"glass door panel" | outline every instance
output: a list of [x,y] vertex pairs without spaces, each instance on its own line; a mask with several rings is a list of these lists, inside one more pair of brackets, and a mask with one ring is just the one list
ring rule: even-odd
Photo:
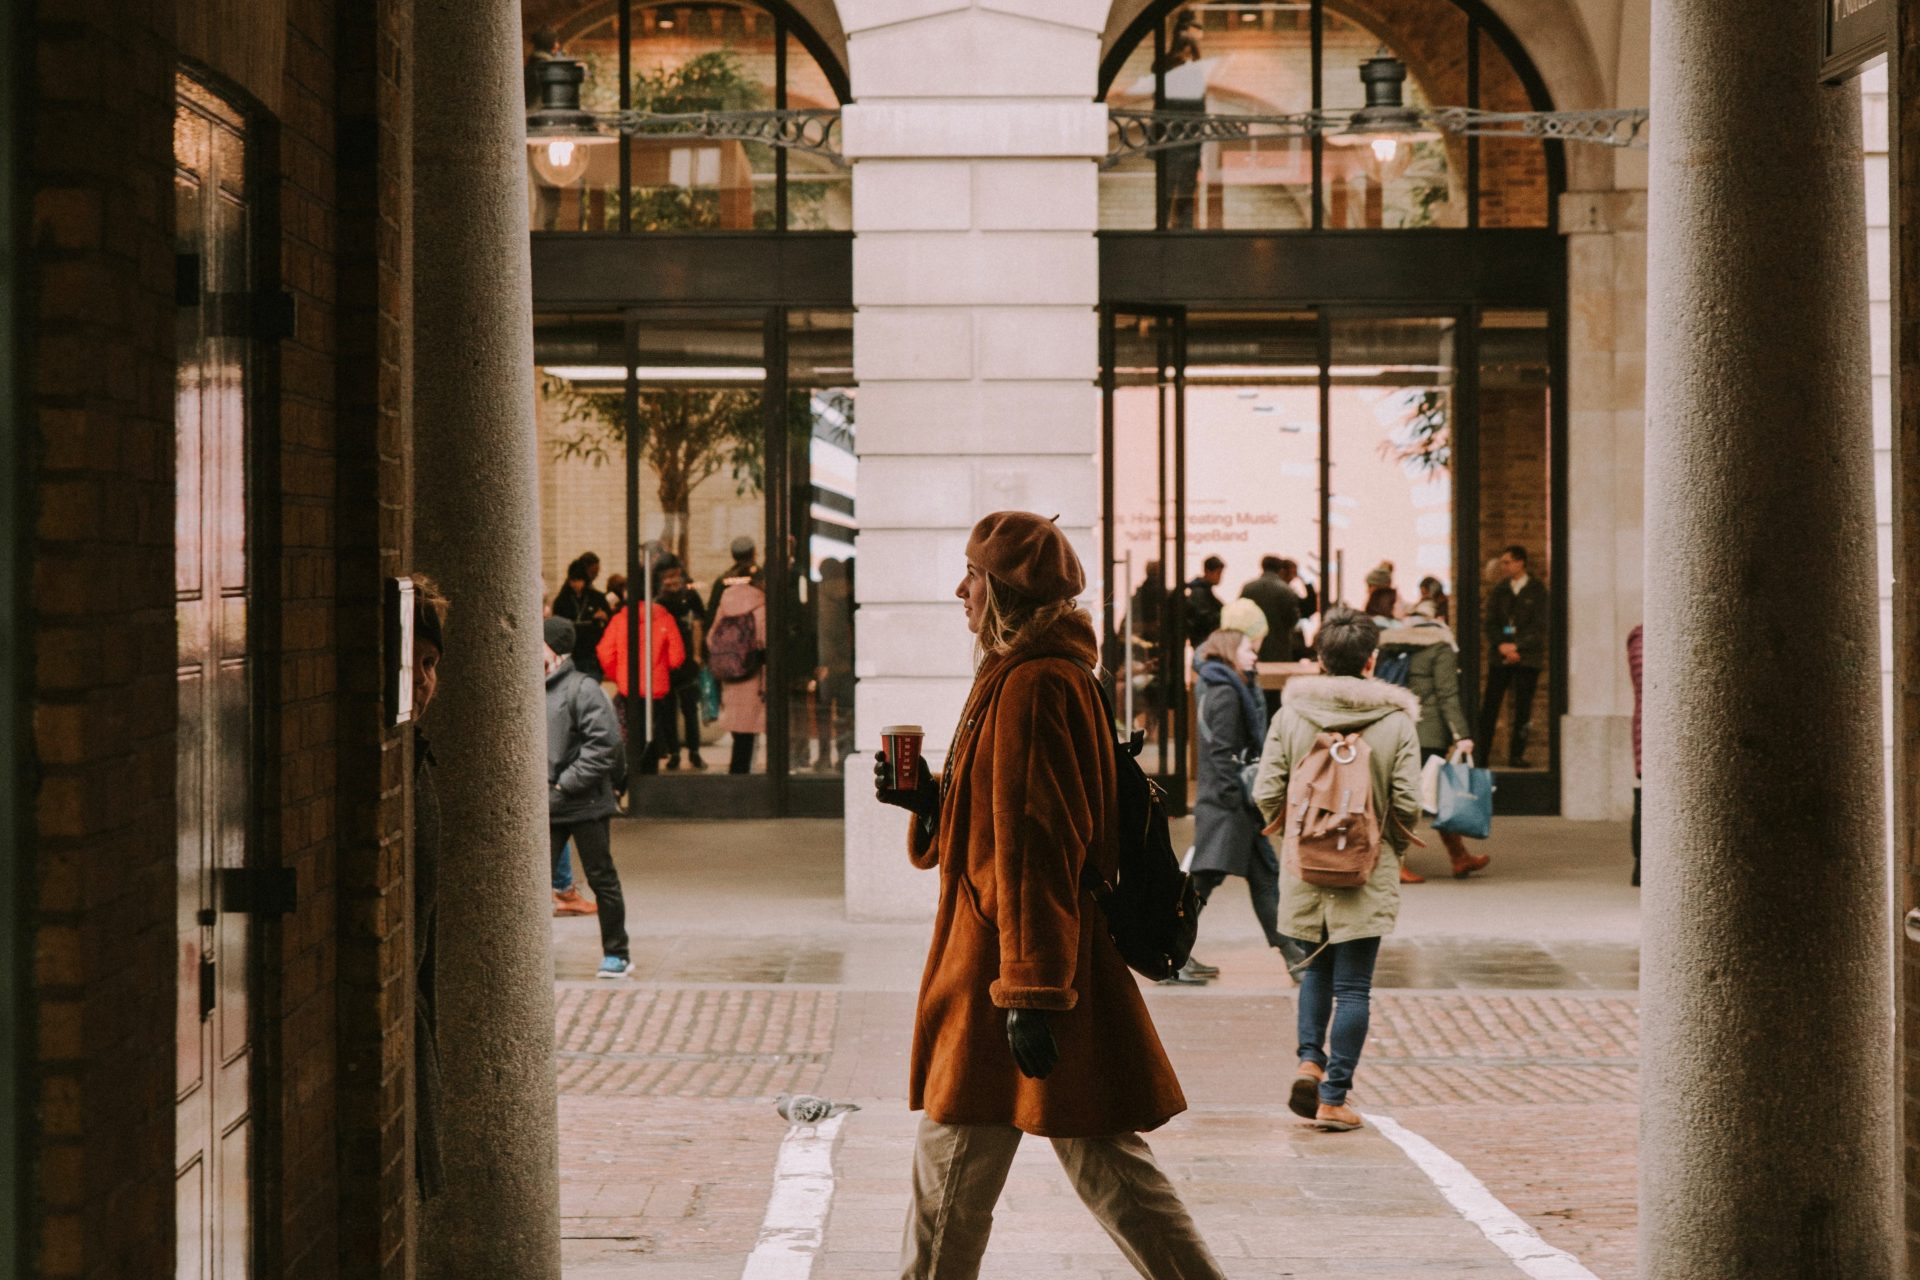
[[791,608],[782,637],[789,694],[787,717],[789,767],[794,774],[839,775],[856,745],[853,733],[855,556],[857,475],[851,316],[850,312],[790,312],[786,321],[787,513]]
[[[1216,595],[1225,603],[1262,572],[1262,561],[1271,558],[1294,562],[1305,582],[1321,581],[1320,542],[1319,320],[1312,312],[1292,313],[1194,313],[1188,319],[1186,395],[1187,513],[1185,582],[1200,575],[1208,558],[1217,557],[1226,564]],[[1272,661],[1292,656],[1292,645],[1283,637],[1262,648]]]
[[1181,405],[1182,323],[1177,314],[1110,312],[1105,393],[1109,565],[1105,664],[1114,677],[1116,710],[1131,729],[1146,734],[1142,763],[1177,798],[1184,797],[1184,626],[1178,593],[1184,515]]
[[[1452,318],[1334,318],[1329,321],[1327,414],[1329,474],[1327,505],[1337,599],[1382,617],[1404,617],[1425,593],[1450,598],[1457,579],[1454,548],[1453,441],[1456,375],[1454,349],[1456,323]],[[1383,589],[1375,585],[1383,572],[1389,584]]]

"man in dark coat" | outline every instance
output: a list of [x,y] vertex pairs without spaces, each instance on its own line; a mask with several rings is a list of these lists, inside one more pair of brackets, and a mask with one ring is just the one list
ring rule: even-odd
[[1285,662],[1295,660],[1294,641],[1301,617],[1301,599],[1285,576],[1285,563],[1280,557],[1269,555],[1261,559],[1261,575],[1243,586],[1241,596],[1255,602],[1267,618],[1269,629],[1260,646],[1258,657],[1260,662]]
[[1530,575],[1527,548],[1517,544],[1506,548],[1497,562],[1500,581],[1488,591],[1484,607],[1484,631],[1489,648],[1487,681],[1478,725],[1484,737],[1483,761],[1491,759],[1496,726],[1503,702],[1510,689],[1513,695],[1510,737],[1509,767],[1525,768],[1532,706],[1540,675],[1547,662],[1550,598],[1546,585]]
[[1196,647],[1200,645],[1218,629],[1223,605],[1215,591],[1224,576],[1225,562],[1217,556],[1209,556],[1203,563],[1201,574],[1186,585],[1186,622],[1188,641]]

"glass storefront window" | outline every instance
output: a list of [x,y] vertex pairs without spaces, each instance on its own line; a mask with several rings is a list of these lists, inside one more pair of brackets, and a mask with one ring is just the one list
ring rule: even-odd
[[[732,139],[639,135],[593,143],[562,139],[529,148],[530,223],[534,231],[669,232],[720,230],[843,230],[851,227],[849,171],[825,157]],[[632,110],[664,114],[839,107],[836,84],[784,15],[753,3],[633,1],[570,24],[543,19],[539,30],[529,30],[529,108],[533,105],[533,69],[542,49],[559,45],[559,56],[584,64],[581,105],[592,112]]]
[[[1418,141],[1344,139],[1329,133],[1317,148],[1309,139],[1254,125],[1246,139],[1214,141],[1132,156],[1101,173],[1101,225],[1104,229],[1335,230],[1545,226],[1549,194],[1545,145],[1537,140],[1443,137]],[[1158,4],[1116,62],[1109,62],[1105,104],[1112,109],[1264,116],[1359,109],[1364,103],[1360,64],[1387,51],[1407,66],[1404,100],[1413,107],[1464,106],[1516,112],[1541,108],[1480,13],[1452,0],[1399,0],[1390,21],[1336,11],[1323,0],[1210,0],[1204,3]]]
[[[590,553],[602,563],[593,588],[610,593],[608,629],[624,627],[621,604],[678,631],[688,660],[660,688],[639,664],[626,669],[629,761],[654,812],[699,813],[717,803],[685,790],[721,776],[773,778],[838,771],[852,749],[853,583],[856,484],[850,316],[842,312],[634,313],[543,317],[535,325],[545,588],[550,606],[565,612],[570,568]],[[745,627],[752,640],[751,675],[727,680],[716,653]],[[730,797],[725,803],[773,804],[768,791]],[[619,690],[621,671],[605,670],[609,690]],[[628,474],[628,439],[637,449],[633,481]],[[635,653],[653,653],[644,634]]]
[[[1335,319],[1331,320],[1328,400],[1330,485],[1327,501],[1332,550],[1334,598],[1350,606],[1393,617],[1403,616],[1421,597],[1420,582],[1432,577],[1449,598],[1455,585],[1452,462],[1454,390],[1454,320],[1442,318]],[[1382,567],[1388,571],[1393,598],[1374,598],[1367,576]]]
[[[1431,141],[1344,145],[1337,135],[1328,138],[1323,154],[1324,226],[1336,229],[1397,229],[1423,227],[1463,227],[1468,223],[1465,184],[1467,141],[1449,135]],[[1459,104],[1468,100],[1465,54],[1468,43],[1468,22],[1464,13],[1446,0],[1425,0],[1411,7],[1408,34],[1393,40],[1390,47],[1409,67],[1403,95],[1411,107]],[[1364,88],[1358,74],[1361,64],[1389,45],[1385,36],[1330,11],[1324,15],[1323,104],[1329,110],[1355,110],[1364,105]]]

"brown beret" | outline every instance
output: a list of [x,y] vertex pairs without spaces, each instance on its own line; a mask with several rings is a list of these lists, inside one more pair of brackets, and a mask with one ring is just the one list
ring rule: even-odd
[[1087,584],[1083,566],[1067,538],[1054,521],[1028,512],[1011,511],[989,514],[974,527],[966,551],[967,559],[1027,598],[1044,603],[1077,597]]

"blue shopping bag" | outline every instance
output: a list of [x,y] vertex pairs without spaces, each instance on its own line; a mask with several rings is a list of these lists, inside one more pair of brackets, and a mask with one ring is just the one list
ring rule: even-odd
[[1438,810],[1432,824],[1437,831],[1485,840],[1490,835],[1495,785],[1491,771],[1474,767],[1470,764],[1449,762],[1440,767],[1438,782]]

